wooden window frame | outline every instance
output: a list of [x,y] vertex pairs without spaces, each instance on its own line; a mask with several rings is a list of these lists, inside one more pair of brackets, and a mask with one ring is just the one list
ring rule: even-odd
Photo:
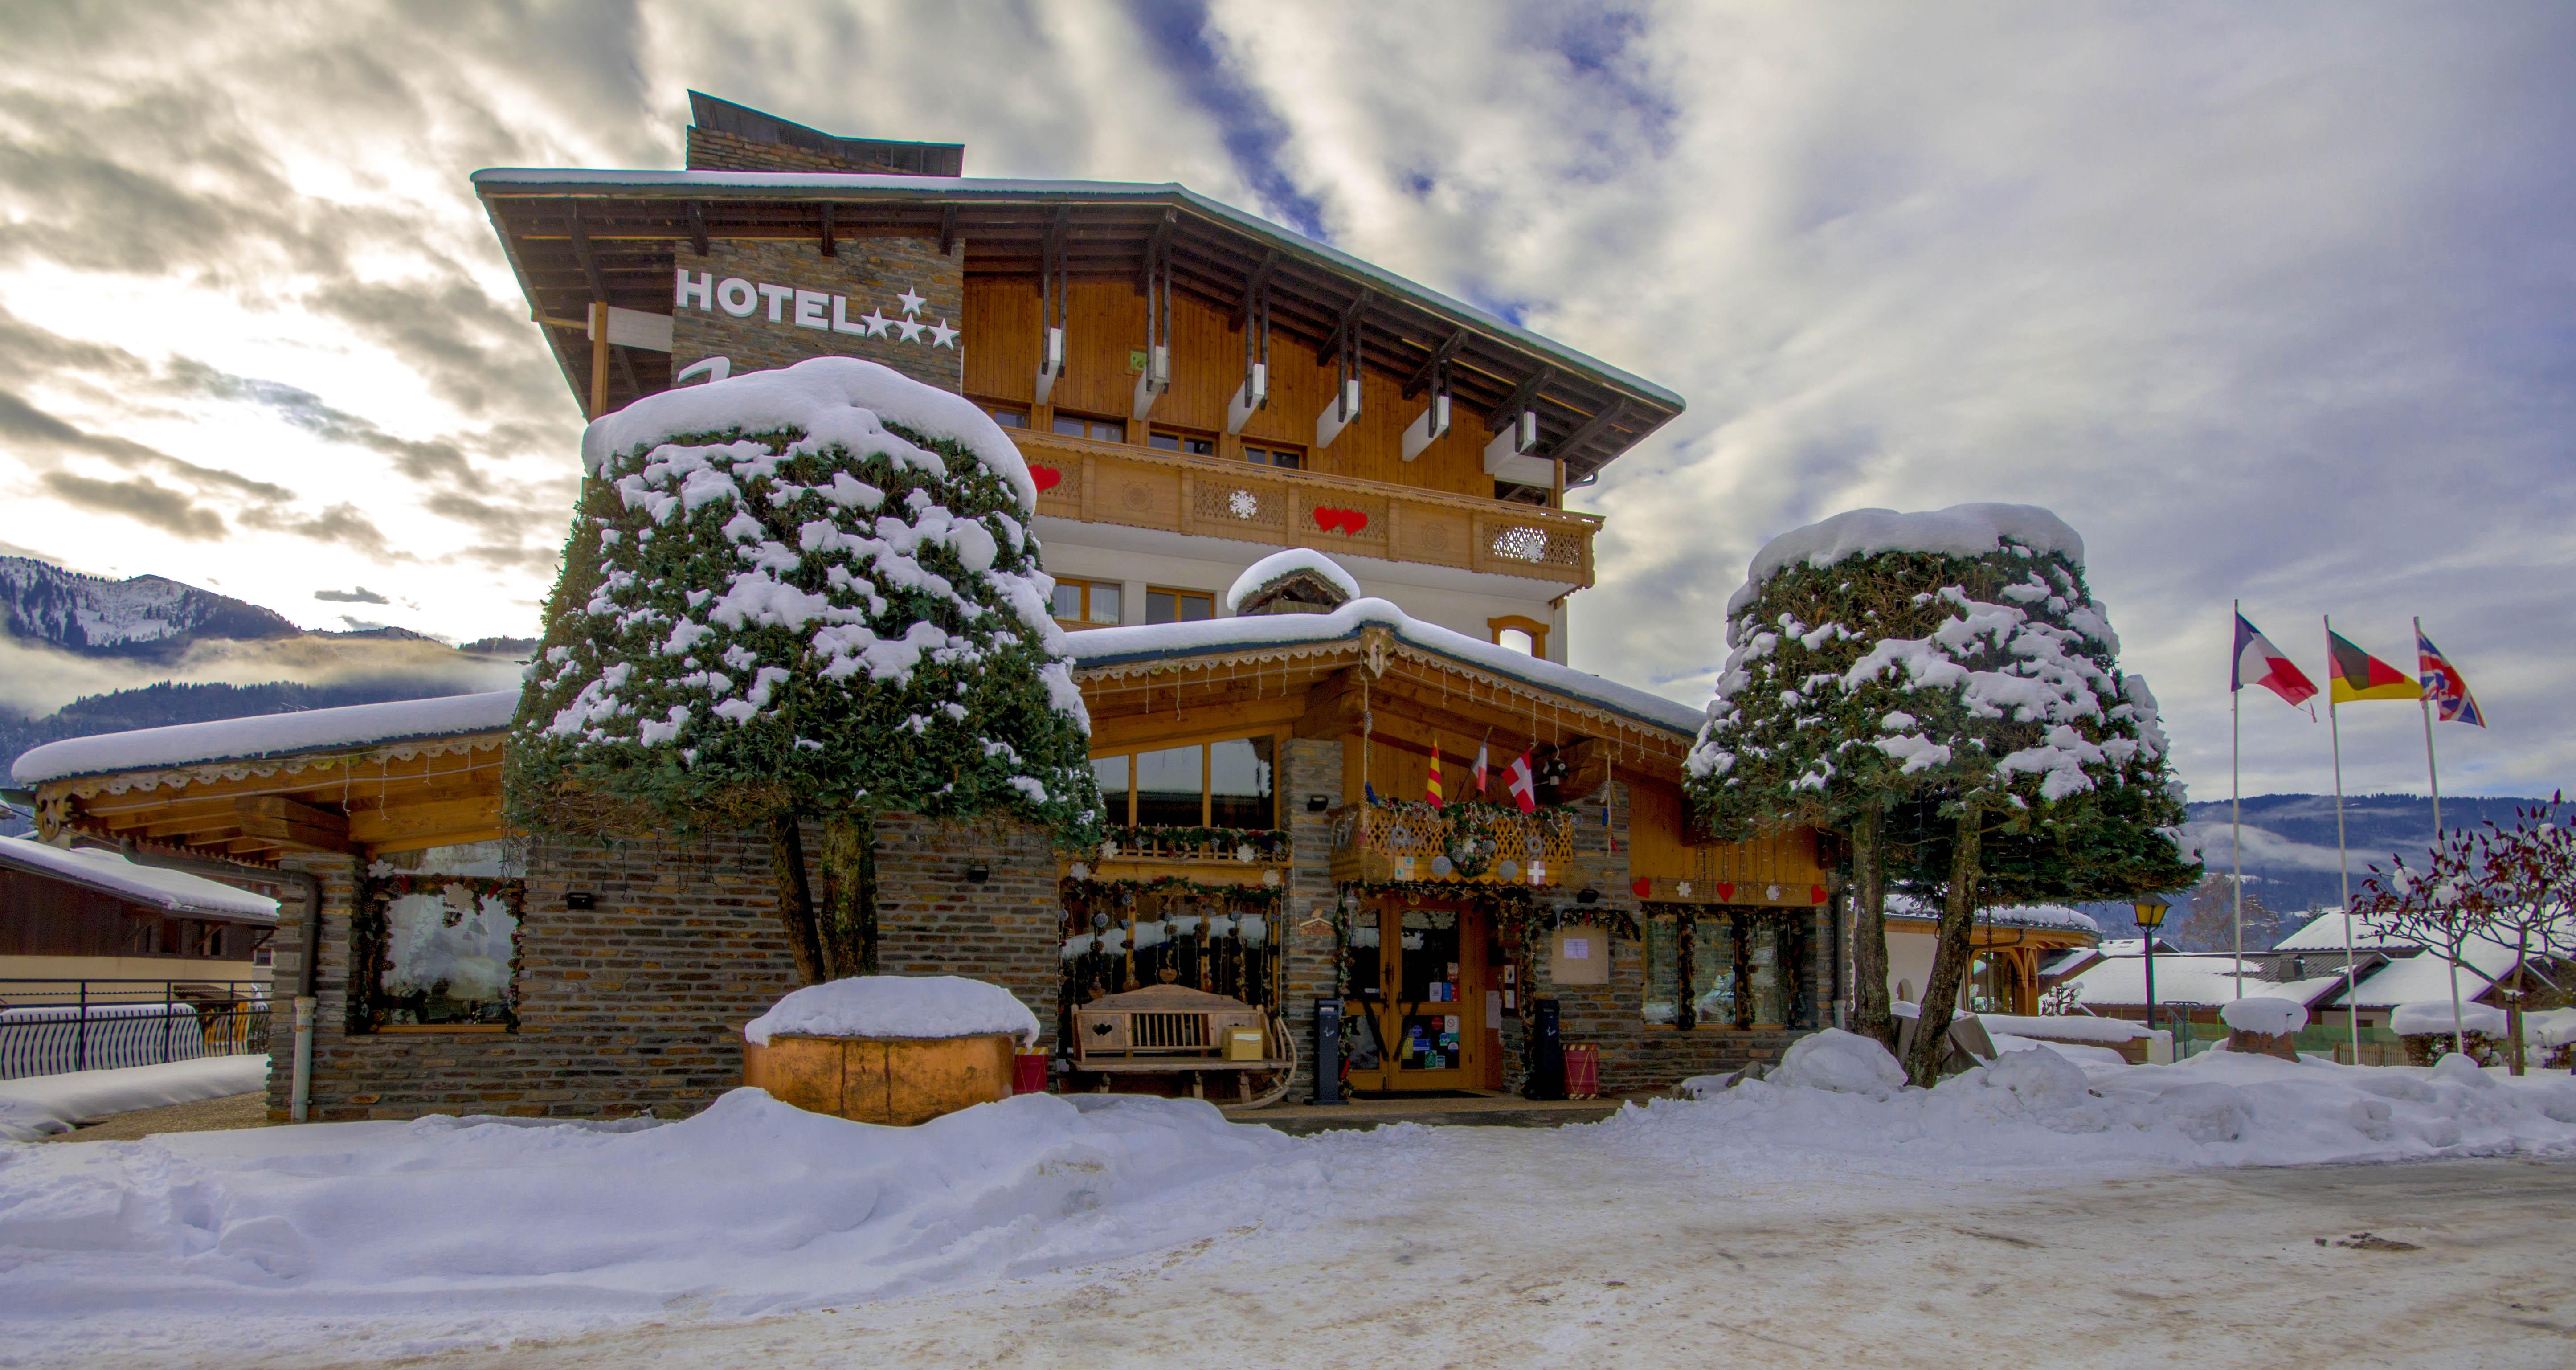
[[1270,831],[1286,828],[1282,806],[1287,802],[1283,752],[1293,730],[1275,728],[1251,731],[1225,730],[1173,736],[1097,749],[1088,754],[1090,761],[1120,756],[1129,757],[1124,817],[1112,812],[1112,826],[1133,826],[1139,770],[1134,758],[1146,754],[1196,746],[1201,752],[1200,816],[1197,826],[1209,826],[1212,809],[1213,746],[1224,742],[1268,740],[1272,746],[1273,787]]
[[1548,638],[1550,627],[1547,623],[1522,615],[1506,615],[1488,618],[1489,640],[1496,645],[1502,645],[1502,633],[1507,630],[1518,630],[1529,634],[1533,645],[1532,658],[1547,661]]
[[[1048,435],[1080,438],[1091,441],[1123,443],[1129,441],[1129,423],[1124,419],[1050,407]],[[1085,431],[1080,434],[1059,433],[1054,425],[1065,420],[1079,421],[1085,425]],[[1096,427],[1115,427],[1119,436],[1112,438],[1096,436],[1091,430]]]
[[[1312,469],[1310,454],[1304,446],[1280,443],[1259,439],[1246,439],[1237,447],[1242,459],[1249,464],[1261,465],[1274,470],[1294,470],[1303,471]],[[1269,458],[1279,454],[1291,455],[1297,460],[1293,466],[1278,466]],[[1256,450],[1265,454],[1261,460],[1255,460],[1250,454]]]
[[[1189,429],[1155,426],[1147,434],[1146,445],[1154,450],[1171,452],[1175,455],[1214,457],[1219,453],[1219,435]],[[1187,443],[1198,442],[1207,444],[1207,451],[1194,453],[1188,450]],[[1175,445],[1168,448],[1159,445],[1161,439],[1170,439]]]
[[1145,622],[1152,623],[1151,612],[1152,595],[1167,594],[1175,597],[1177,611],[1177,600],[1184,598],[1205,599],[1209,608],[1208,618],[1204,620],[1176,617],[1168,622],[1208,621],[1218,617],[1215,592],[1148,584],[1146,591],[1147,597]]
[[[1639,963],[1640,1006],[1653,997],[1652,958],[1648,953],[1649,924],[1670,921],[1674,926],[1675,1020],[1668,1022],[1640,1022],[1642,1031],[1780,1032],[1808,1030],[1786,1022],[1770,1022],[1757,1017],[1745,1023],[1700,1019],[1693,981],[1700,953],[1695,925],[1702,920],[1731,920],[1746,934],[1760,935],[1764,928],[1784,946],[1793,940],[1787,923],[1799,915],[1796,909],[1731,909],[1715,905],[1643,905],[1639,915],[1640,950]],[[1794,971],[1784,964],[1781,971],[1794,977],[1782,986],[1781,1002],[1791,1010],[1785,1017],[1796,1019],[1800,990],[1798,979],[1809,968],[1802,962]],[[1811,962],[1816,953],[1812,935],[1798,939]],[[1739,966],[1750,963],[1750,943],[1747,939],[1735,960]],[[1810,1003],[1807,1014],[1822,1023],[1822,1010]]]
[[1034,431],[1035,418],[1032,405],[1024,401],[1020,401],[974,398],[973,402],[1000,426],[1011,429],[1014,425],[1004,422],[1004,414],[1019,419],[1018,431]]
[[[1124,622],[1125,601],[1124,582],[1088,577],[1064,576],[1055,578],[1057,588],[1080,586],[1082,597],[1082,617],[1078,619],[1055,618],[1055,622],[1071,631],[1116,626]],[[1093,589],[1103,586],[1114,587],[1120,591],[1120,618],[1107,620],[1094,620],[1089,617]],[[1050,600],[1050,612],[1052,617],[1052,600]]]

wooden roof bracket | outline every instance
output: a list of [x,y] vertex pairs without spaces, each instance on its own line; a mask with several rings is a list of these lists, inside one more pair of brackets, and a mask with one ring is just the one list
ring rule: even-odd
[[837,257],[837,243],[835,233],[835,204],[826,201],[820,207],[819,254],[827,258]]
[[702,201],[691,200],[686,203],[686,218],[691,246],[695,254],[702,258],[710,254],[709,237],[705,222]]

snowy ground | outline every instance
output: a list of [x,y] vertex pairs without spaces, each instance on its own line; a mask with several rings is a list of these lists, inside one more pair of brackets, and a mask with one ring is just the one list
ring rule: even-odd
[[[2263,1364],[2370,1335],[2395,1363],[2562,1364],[2576,1312],[2563,1235],[2576,1200],[2576,1080],[2205,1056],[2176,1067],[2077,1067],[2037,1049],[1932,1091],[1888,1091],[1857,1058],[1808,1062],[1827,1088],[1757,1084],[1562,1130],[1400,1128],[1299,1140],[1224,1123],[1202,1105],[1023,1098],[902,1131],[804,1115],[745,1090],[691,1121],[654,1127],[356,1124],[0,1151],[0,1364],[313,1365],[435,1354],[460,1364],[1487,1364],[1666,1364],[1769,1349],[1827,1363],[2153,1363],[2182,1346],[2211,1364]],[[2494,1156],[2459,1202],[2369,1200],[2400,1165],[2319,1187],[2268,1164]],[[2318,1246],[2368,1229],[2416,1251]]]
[[81,1124],[129,1112],[255,1092],[265,1088],[269,1058],[265,1054],[220,1057],[123,1068],[83,1071],[0,1081],[0,1140],[25,1141],[69,1131]]

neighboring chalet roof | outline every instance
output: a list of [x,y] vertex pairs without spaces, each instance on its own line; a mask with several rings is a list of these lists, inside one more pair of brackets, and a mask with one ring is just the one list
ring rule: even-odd
[[[2292,998],[2292,986],[2255,983],[2256,969],[2250,959],[2241,966],[2232,956],[2188,954],[2169,956],[2159,953],[2155,958],[2156,1003],[2201,1006],[2223,1005],[2239,997],[2237,986],[2239,973],[2246,979],[2245,994],[2275,994]],[[2146,960],[2143,956],[2106,957],[2064,983],[2077,987],[2078,1002],[2088,1007],[2139,1007],[2145,1005],[2144,979]]]
[[0,865],[90,889],[127,902],[161,908],[176,913],[208,915],[230,921],[275,922],[278,900],[181,872],[139,865],[116,853],[92,848],[64,850],[27,837],[0,839]]
[[2038,972],[2040,979],[2052,981],[2062,979],[2103,958],[2104,954],[2098,945],[2071,949],[2042,966]]
[[[1981,909],[1976,916],[1977,924],[1997,927],[2081,933],[2098,937],[2101,927],[2092,917],[2068,906],[2051,904],[2031,904]],[[1885,899],[1886,917],[1925,921],[1937,921],[1939,910],[1910,895],[1891,893]]]
[[[2272,950],[2294,952],[2342,952],[2346,946],[2345,913],[2340,909],[2323,911],[2302,927],[2275,942]],[[2415,943],[2399,938],[2375,935],[2367,921],[2356,915],[2350,921],[2351,946],[2357,950],[2394,949],[2413,948]]]
[[213,762],[255,760],[320,750],[500,731],[508,726],[520,696],[514,690],[351,706],[144,729],[59,741],[34,748],[17,758],[11,773],[16,784],[31,785],[72,777]]
[[[2142,957],[2145,953],[2145,938],[2124,938],[2107,940],[2099,944],[2100,953],[2106,957]],[[2156,954],[2160,957],[2183,954],[2180,946],[2160,937],[2155,940]]]
[[1077,674],[1159,661],[1336,642],[1357,642],[1371,626],[1387,628],[1395,638],[1424,652],[1514,680],[1665,732],[1694,735],[1704,717],[1703,710],[1414,619],[1383,598],[1360,598],[1329,614],[1267,615],[1085,630],[1068,636]]
[[[1580,482],[1683,411],[1685,401],[1669,390],[1470,305],[1175,183],[1133,183],[810,172],[493,168],[471,178],[528,300],[540,318],[583,319],[592,300],[651,313],[671,313],[675,252],[714,238],[812,240],[901,230],[965,243],[967,275],[1038,275],[1052,243],[1072,276],[1136,278],[1157,242],[1169,245],[1174,290],[1238,315],[1257,289],[1269,292],[1271,327],[1287,342],[1323,349],[1355,329],[1363,364],[1403,381],[1409,398],[1444,361],[1455,402],[1495,427],[1525,406],[1538,416],[1539,457],[1565,459],[1568,481]],[[611,408],[670,386],[667,355],[623,352],[610,380]],[[587,393],[588,344],[567,329],[549,329],[547,337],[576,393]]]
[[[2362,975],[2355,989],[2354,1000],[2364,1010],[2392,1007],[2399,1004],[2439,999],[2447,1004],[2451,993],[2451,964],[2443,955],[2428,952],[2395,959]],[[2488,990],[2495,975],[2509,971],[2515,960],[2513,951],[2472,942],[2463,952],[2471,967],[2459,971],[2459,992],[2464,1001]],[[2333,976],[2338,991],[2329,1003],[2338,1008],[2346,1003],[2340,991],[2342,976]]]

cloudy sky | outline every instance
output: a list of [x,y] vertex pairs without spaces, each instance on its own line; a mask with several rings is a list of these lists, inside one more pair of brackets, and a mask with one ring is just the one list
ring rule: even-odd
[[[2525,794],[2576,779],[2568,610],[2576,516],[2576,7],[2328,4],[1923,6],[1196,3],[909,5],[60,4],[20,0],[0,76],[0,549],[102,574],[160,573],[265,604],[315,628],[391,623],[457,638],[533,631],[573,492],[579,413],[539,340],[465,178],[485,165],[677,167],[692,86],[839,133],[967,143],[969,174],[1182,181],[1523,321],[1684,394],[1689,414],[1611,469],[1589,503],[1609,517],[1598,588],[1576,599],[1576,664],[1699,703],[1722,656],[1721,605],[1766,537],[1842,509],[2000,500],[2049,505],[2086,535],[2094,584],[2161,697],[2197,798],[2226,794],[2229,599],[2322,678],[2321,613],[2406,669],[2412,614],[2466,668],[2495,726],[2443,729],[2448,789]],[[2247,790],[2323,790],[2326,727],[2256,694],[2247,698]],[[2356,792],[2423,785],[2416,711],[2377,703],[2347,711],[2348,783]]]

